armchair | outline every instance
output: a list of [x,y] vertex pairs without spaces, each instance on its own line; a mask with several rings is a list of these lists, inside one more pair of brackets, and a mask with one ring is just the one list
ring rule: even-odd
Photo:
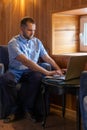
[[6,95],[4,87],[3,88],[2,83],[3,81],[3,86],[5,82],[4,81],[5,79],[3,78],[6,78],[5,75],[2,75],[7,71],[9,62],[8,52],[8,49],[6,45],[0,45],[0,119],[3,118],[4,118],[5,114],[5,109],[7,105],[7,102],[5,98]]
[[[8,51],[8,47],[5,45],[0,45],[0,73],[2,74],[8,70],[9,60]],[[5,92],[3,86],[0,86],[0,118],[4,118],[5,116],[5,110],[2,110],[8,107],[6,105],[7,104],[3,103],[3,99],[4,101],[5,102],[6,102],[4,96],[3,98],[4,94],[7,94],[3,92]],[[49,70],[51,69],[51,66],[47,63],[40,63],[41,66],[46,69]],[[25,81],[24,83],[22,83],[21,82],[17,84],[16,87],[18,91],[21,87],[21,85],[26,85]],[[4,108],[3,105],[5,105],[5,106]]]
[[81,113],[83,124],[84,130],[87,130],[87,71],[84,71],[81,76],[80,85],[80,103]]

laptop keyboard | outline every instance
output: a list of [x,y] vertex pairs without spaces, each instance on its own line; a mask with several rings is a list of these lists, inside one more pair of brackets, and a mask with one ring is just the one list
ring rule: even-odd
[[58,79],[66,80],[65,79],[65,75],[54,75],[53,78]]
[[45,78],[58,79],[65,80],[65,75],[55,75],[51,76],[46,76]]

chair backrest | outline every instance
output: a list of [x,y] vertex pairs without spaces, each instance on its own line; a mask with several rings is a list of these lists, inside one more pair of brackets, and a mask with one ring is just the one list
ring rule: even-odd
[[0,45],[0,63],[3,63],[4,65],[5,72],[8,68],[9,62],[9,60],[8,49],[7,45]]
[[0,75],[4,73],[4,66],[1,62],[0,65]]

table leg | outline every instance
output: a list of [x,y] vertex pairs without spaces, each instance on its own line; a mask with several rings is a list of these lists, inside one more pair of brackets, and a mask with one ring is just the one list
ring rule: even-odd
[[65,113],[66,103],[66,94],[65,92],[62,96],[62,111],[63,119],[65,117]]
[[77,124],[77,130],[81,130],[81,118],[80,107],[79,96],[78,95],[80,94],[77,94],[76,98],[77,102],[76,105],[77,103],[77,111],[76,115],[77,114],[76,116],[77,120],[76,118]]
[[45,87],[43,83],[41,86],[42,99],[43,107],[43,116],[42,127],[45,128],[46,122],[46,116],[47,114],[46,107],[45,94]]

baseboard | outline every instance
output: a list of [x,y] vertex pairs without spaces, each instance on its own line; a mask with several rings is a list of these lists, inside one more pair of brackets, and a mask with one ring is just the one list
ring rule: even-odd
[[[50,107],[51,105],[50,110],[50,112],[54,113],[58,115],[62,116],[62,107],[57,105],[51,104]],[[65,114],[65,118],[75,120],[76,122],[76,111],[72,110],[66,108]]]

